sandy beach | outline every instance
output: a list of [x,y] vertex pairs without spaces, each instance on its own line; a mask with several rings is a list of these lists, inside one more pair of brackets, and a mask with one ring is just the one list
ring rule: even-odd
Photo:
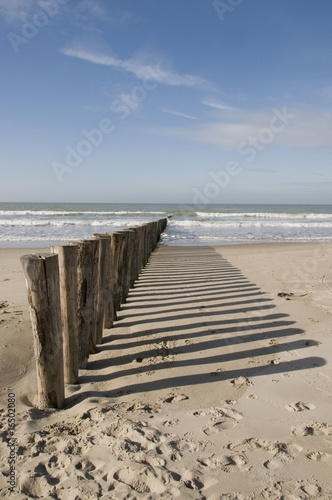
[[33,407],[36,388],[34,352],[24,278],[19,257],[37,250],[0,249],[0,366],[1,388],[0,497],[8,497],[8,393],[14,393],[16,402],[15,436],[17,443],[15,499],[38,498],[77,499],[205,499],[209,500],[300,499],[332,499],[332,433],[331,405],[332,383],[331,355],[332,351],[332,244],[298,243],[280,243],[210,247],[158,247],[131,292],[114,327],[104,331],[104,339],[96,354],[90,356],[87,368],[80,371],[79,384],[66,386],[65,409],[42,411]]

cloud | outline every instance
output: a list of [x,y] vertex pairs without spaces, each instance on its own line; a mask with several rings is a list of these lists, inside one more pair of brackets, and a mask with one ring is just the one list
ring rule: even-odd
[[29,15],[34,8],[36,8],[34,0],[0,0],[0,17],[4,18],[8,22],[24,19],[27,15]]
[[167,113],[173,115],[182,117],[193,120],[197,120],[197,117],[191,115],[176,111],[167,109],[162,109],[160,110],[164,113]]
[[91,18],[92,17],[99,20],[105,20],[105,15],[106,17],[108,16],[108,12],[101,3],[95,0],[81,0],[81,1],[76,7],[76,9],[82,16]]
[[202,101],[202,104],[219,110],[226,111],[235,110],[235,108],[230,106],[223,103],[212,100],[210,100],[206,99]]
[[98,32],[103,33],[97,24],[104,23],[122,25],[126,25],[139,22],[141,18],[129,11],[122,9],[114,3],[111,8],[108,2],[97,0],[65,0],[0,0],[0,17],[4,18],[7,23],[14,24],[20,21],[21,22],[39,12],[45,7],[47,13],[49,8],[61,12],[69,8],[70,12],[67,17],[68,21],[72,24],[88,31]]
[[149,81],[157,81],[160,83],[171,86],[182,86],[186,87],[195,86],[206,86],[207,82],[203,79],[194,75],[186,74],[182,75],[162,68],[159,64],[147,64],[141,61],[141,59],[131,59],[123,60],[107,55],[83,49],[73,48],[63,48],[60,52],[67,56],[77,58],[92,63],[106,66],[121,70],[134,75],[137,79],[143,79]]
[[270,110],[228,110],[224,116],[223,112],[220,121],[204,123],[195,127],[185,127],[161,128],[152,130],[149,132],[167,136],[197,142],[205,143],[222,150],[238,150],[239,146],[245,143],[250,147],[250,142],[256,138],[262,145],[287,148],[332,148],[332,138],[330,132],[332,128],[332,113],[297,109],[290,109],[281,107]]

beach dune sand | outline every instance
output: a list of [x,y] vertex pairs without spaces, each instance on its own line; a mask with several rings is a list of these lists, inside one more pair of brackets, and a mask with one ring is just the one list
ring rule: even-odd
[[158,247],[128,297],[113,328],[104,332],[103,342],[80,375],[78,384],[66,386],[66,401],[64,410],[39,410],[33,407],[36,388],[33,343],[23,275],[18,257],[32,251],[0,249],[0,334],[1,340],[0,497],[8,497],[9,453],[8,394],[15,393],[16,419],[15,491],[10,498],[107,499],[199,499],[218,500],[332,498],[331,472],[332,450],[331,390],[332,312],[332,244],[272,244],[213,247]]

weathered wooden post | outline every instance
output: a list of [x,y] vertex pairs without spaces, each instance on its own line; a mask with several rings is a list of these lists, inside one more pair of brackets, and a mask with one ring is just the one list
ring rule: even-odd
[[98,297],[98,268],[99,246],[99,240],[82,240],[77,243],[78,247],[78,327],[79,349],[79,367],[83,369],[86,365],[90,353],[95,352],[96,342],[96,313]]
[[26,281],[34,339],[34,346],[37,368],[38,402],[38,408],[63,408],[64,399],[63,341],[62,336],[59,279],[58,259],[57,255],[44,253],[46,254],[34,254],[21,256],[21,261]]
[[150,223],[145,223],[144,225],[143,223],[144,233],[144,267],[147,263],[149,258],[150,252]]
[[121,255],[121,259],[119,263],[119,276],[121,295],[120,300],[120,304],[126,303],[125,302],[127,294],[127,276],[129,256],[129,241],[130,235],[127,230],[122,230],[121,232],[123,235],[124,240],[123,241],[123,245]]
[[139,227],[133,226],[128,229],[133,232],[133,235],[131,243],[131,259],[129,275],[129,287],[132,288],[135,282],[139,276],[139,257],[140,259],[139,252]]
[[147,249],[146,242],[147,224],[145,223],[141,225],[141,230],[142,234],[141,238],[142,240],[141,247],[142,245],[142,267],[143,269],[146,264],[146,257]]
[[111,327],[113,323],[113,307],[110,280],[110,236],[105,234],[94,234],[94,237],[99,240],[99,254],[98,277],[98,287],[99,289],[97,306],[96,333],[96,344],[100,344],[102,341],[105,318],[108,324],[107,328]]
[[78,370],[79,366],[78,359],[78,309],[77,286],[77,273],[78,247],[74,245],[67,245],[63,246],[51,246],[51,252],[58,255],[59,270],[60,288],[61,317],[62,321],[63,345],[64,369],[64,378],[65,384],[75,384],[78,379]]
[[125,245],[123,254],[122,265],[122,294],[121,303],[125,303],[129,292],[131,280],[131,276],[132,262],[134,257],[133,255],[134,247],[135,231],[128,229],[126,229],[121,232],[125,235]]
[[149,250],[149,257],[150,257],[154,249],[154,232],[155,226],[153,222],[150,222],[150,233]]
[[117,311],[120,309],[122,293],[122,265],[124,246],[125,240],[125,236],[121,231],[117,232],[110,233],[111,239],[111,283],[113,304],[114,316],[114,320],[118,319],[117,318]]
[[144,229],[141,225],[137,227],[138,235],[138,269],[137,267],[138,277],[141,272],[144,266]]
[[156,247],[160,237],[160,235],[158,227],[158,221],[154,221],[152,224],[153,232],[152,247],[152,251],[154,251]]
[[137,256],[136,261],[136,267],[134,271],[135,280],[138,279],[139,275],[141,272],[144,265],[144,230],[143,226],[139,225],[141,226],[136,226],[130,229],[134,229],[136,232],[137,243],[136,244],[136,252]]

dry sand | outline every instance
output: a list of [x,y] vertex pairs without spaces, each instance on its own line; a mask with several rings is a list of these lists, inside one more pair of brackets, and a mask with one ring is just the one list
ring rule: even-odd
[[1,459],[0,496],[7,497],[8,451],[7,392],[16,393],[17,409],[15,436],[17,440],[16,491],[10,498],[109,499],[286,499],[332,499],[332,429],[331,406],[332,372],[331,366],[332,340],[332,244],[266,244],[216,247],[158,247],[120,313],[115,327],[104,332],[104,339],[98,353],[91,356],[87,369],[80,372],[79,384],[66,387],[66,408],[60,411],[41,411],[31,407],[35,391],[35,365],[25,286],[19,256],[32,250],[0,250],[1,428],[0,455]]

